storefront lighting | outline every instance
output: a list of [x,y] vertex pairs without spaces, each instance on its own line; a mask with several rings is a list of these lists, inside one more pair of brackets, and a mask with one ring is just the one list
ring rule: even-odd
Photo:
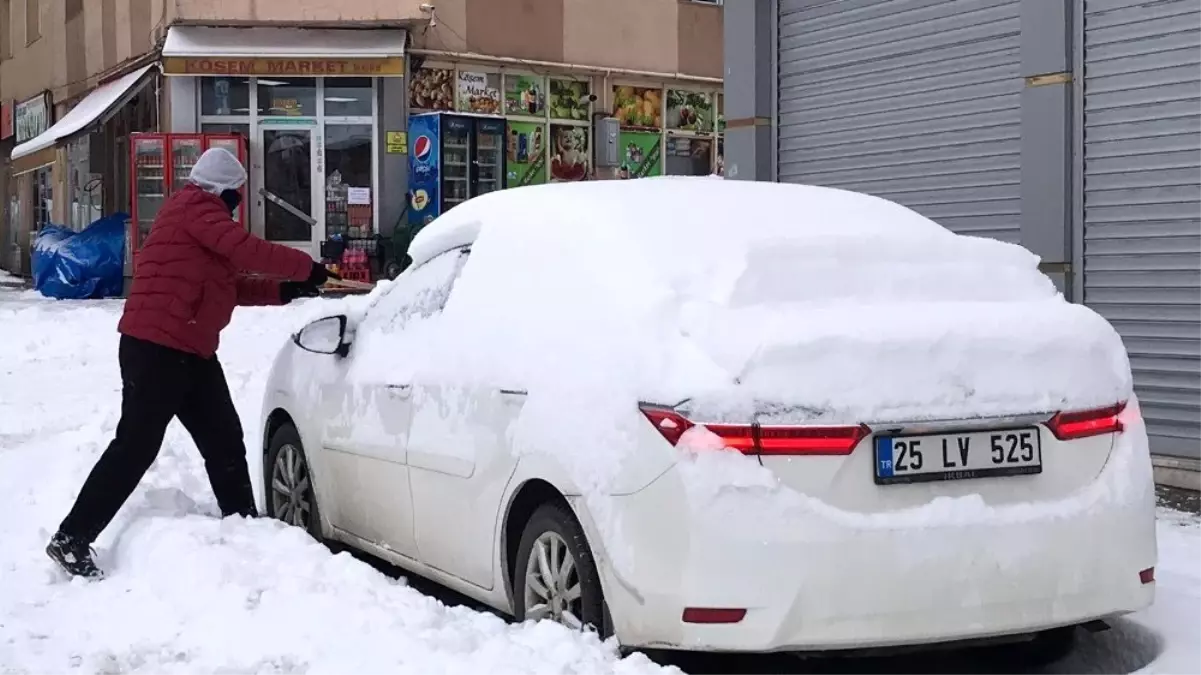
[[291,83],[284,81],[273,80],[267,79],[258,79],[257,84],[265,86],[286,86]]
[[353,97],[329,96],[324,98],[325,102],[342,103],[351,103],[356,102],[360,99]]

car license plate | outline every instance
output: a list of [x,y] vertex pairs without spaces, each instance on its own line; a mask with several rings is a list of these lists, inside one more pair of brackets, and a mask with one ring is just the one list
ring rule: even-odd
[[1033,474],[1041,473],[1041,451],[1039,428],[1028,428],[920,435],[877,436],[875,440],[875,482],[880,485]]

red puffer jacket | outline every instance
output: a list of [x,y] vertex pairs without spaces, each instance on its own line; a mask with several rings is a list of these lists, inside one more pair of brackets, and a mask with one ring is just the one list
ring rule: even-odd
[[207,358],[216,353],[220,332],[229,322],[235,305],[280,305],[280,281],[271,279],[246,277],[240,272],[252,272],[299,281],[309,278],[313,262],[309,254],[257,238],[231,219],[227,205],[217,196],[191,184],[165,201],[141,250],[137,253],[134,279],[118,329],[122,334]]

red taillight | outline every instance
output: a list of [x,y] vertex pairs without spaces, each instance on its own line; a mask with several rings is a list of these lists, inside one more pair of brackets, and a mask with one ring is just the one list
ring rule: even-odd
[[1155,581],[1155,568],[1151,567],[1140,571],[1139,576],[1141,583],[1145,585]]
[[[704,428],[721,439],[725,447],[747,454],[756,455],[846,455],[851,453],[861,440],[870,435],[870,429],[865,425],[851,426],[775,426],[720,424],[704,424]],[[698,425],[678,413],[663,408],[645,407],[641,410],[669,443],[675,446],[686,431]]]
[[739,622],[746,616],[746,609],[738,608],[704,608],[688,607],[683,610],[682,621],[686,623],[703,624],[730,624]]
[[1060,440],[1071,440],[1085,438],[1100,435],[1121,432],[1124,427],[1119,418],[1120,413],[1125,409],[1127,403],[1123,402],[1103,408],[1083,411],[1062,412],[1058,413],[1046,424],[1055,437]]

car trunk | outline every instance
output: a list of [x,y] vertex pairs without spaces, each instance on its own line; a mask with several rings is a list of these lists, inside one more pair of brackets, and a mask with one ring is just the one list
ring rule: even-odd
[[[733,386],[691,399],[681,410],[688,419],[717,429],[723,425],[754,426],[761,439],[815,426],[845,428],[866,425],[868,434],[849,452],[754,452],[785,485],[837,507],[858,512],[886,511],[925,504],[934,498],[978,494],[990,504],[1053,500],[1068,495],[1097,477],[1106,460],[1114,436],[1107,434],[1060,441],[1045,424],[1058,411],[1087,410],[1124,401],[1129,395],[1129,369],[1122,344],[1104,320],[1088,309],[1057,300],[1030,302],[913,302],[853,309],[820,307],[722,309],[690,328],[693,341],[736,376]],[[913,472],[914,455],[887,457],[895,438],[917,440],[922,464]],[[882,477],[877,463],[886,459],[898,463]]]

